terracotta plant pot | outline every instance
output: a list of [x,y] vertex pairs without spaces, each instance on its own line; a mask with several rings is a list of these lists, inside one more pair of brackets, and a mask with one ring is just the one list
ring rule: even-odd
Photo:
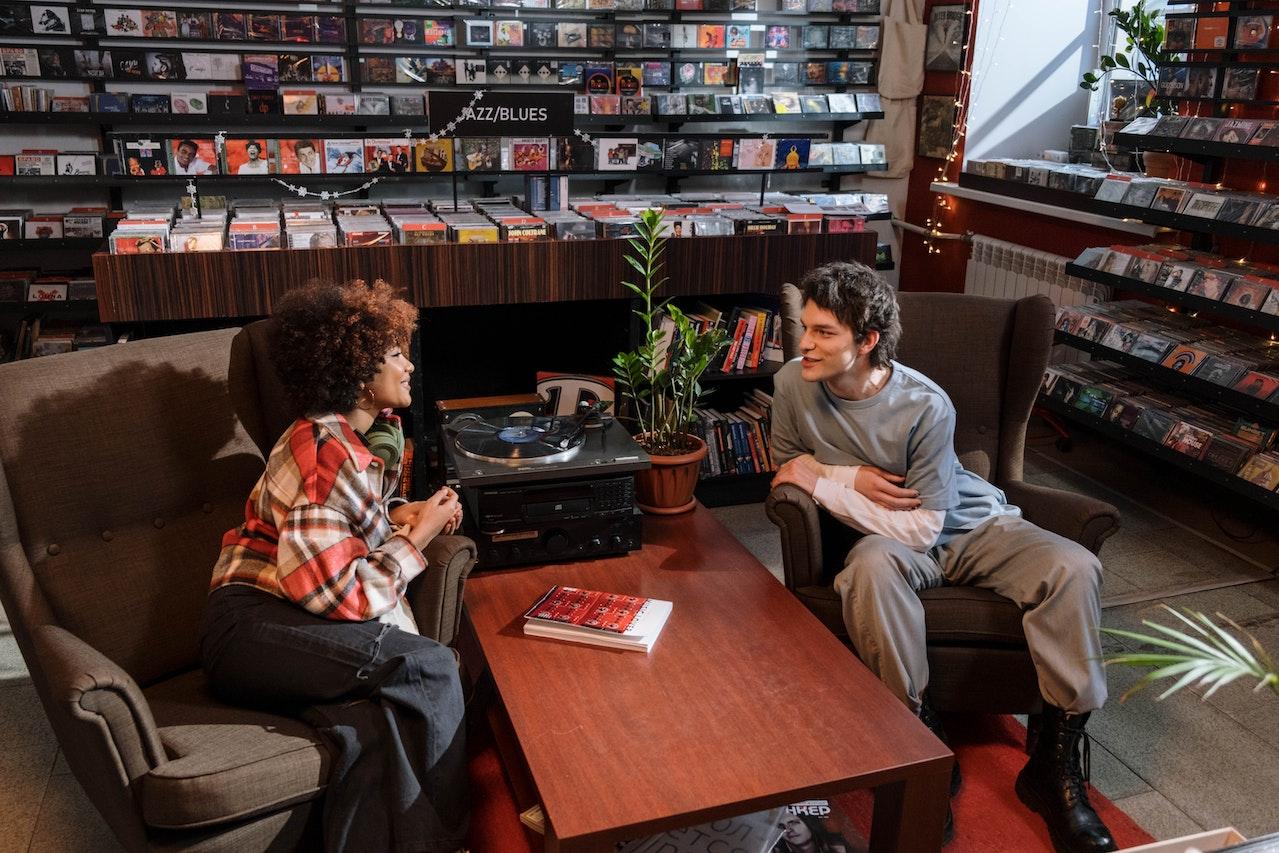
[[699,438],[689,435],[689,439],[697,444],[693,451],[674,456],[650,455],[652,467],[636,473],[637,506],[646,513],[668,515],[690,511],[694,508],[696,501],[693,495],[698,479],[701,461],[708,452],[707,445]]

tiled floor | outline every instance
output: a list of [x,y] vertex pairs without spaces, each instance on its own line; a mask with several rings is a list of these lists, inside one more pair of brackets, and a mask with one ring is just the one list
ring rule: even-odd
[[[1206,701],[1188,691],[1157,703],[1151,690],[1120,703],[1119,695],[1138,678],[1135,671],[1110,671],[1111,702],[1092,717],[1092,770],[1094,784],[1156,837],[1165,838],[1232,824],[1250,837],[1279,829],[1279,697],[1255,694],[1242,682],[1229,686]],[[1124,529],[1106,544],[1101,555],[1107,570],[1104,622],[1109,627],[1140,628],[1141,619],[1161,619],[1160,604],[1226,614],[1250,630],[1274,655],[1279,656],[1279,583],[1263,567],[1279,565],[1279,550],[1257,533],[1232,553],[1204,540],[1171,518],[1128,500],[1059,465],[1060,455],[1049,451],[1027,454],[1027,480],[1097,494],[1121,507]],[[0,770],[0,851],[111,851],[120,849],[65,766],[11,637],[0,635]],[[717,514],[767,566],[780,576],[780,550],[774,530],[758,504],[716,510]],[[1183,523],[1218,532],[1194,517],[1194,500],[1168,501]],[[1193,484],[1172,484],[1160,488],[1193,490]],[[1143,503],[1163,503],[1163,493]],[[1121,641],[1111,638],[1107,646],[1118,649]]]

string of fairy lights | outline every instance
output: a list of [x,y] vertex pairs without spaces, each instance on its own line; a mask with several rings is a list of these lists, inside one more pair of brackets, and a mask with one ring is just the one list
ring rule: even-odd
[[[946,156],[937,170],[935,183],[951,183],[950,173],[953,166],[962,167],[961,148],[966,131],[970,104],[972,98],[975,61],[966,64],[961,61],[961,67],[956,76],[956,92],[954,100],[955,118],[951,141]],[[950,209],[950,198],[943,193],[934,193],[933,212],[925,223],[930,235],[923,240],[927,255],[939,254],[942,250],[934,244],[934,239],[942,235],[943,218]],[[975,48],[976,18],[972,8],[966,5],[965,11],[964,44],[969,52]]]

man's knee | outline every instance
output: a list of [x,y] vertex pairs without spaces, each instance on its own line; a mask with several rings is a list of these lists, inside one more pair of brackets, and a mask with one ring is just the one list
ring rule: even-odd
[[902,551],[907,547],[889,537],[872,534],[860,538],[851,549],[845,559],[845,568],[835,577],[834,586],[843,599],[850,594],[869,593],[907,583]]
[[1054,589],[1073,589],[1092,594],[1099,594],[1102,582],[1103,568],[1098,557],[1078,543],[1067,541],[1054,550],[1049,577],[1051,585]]

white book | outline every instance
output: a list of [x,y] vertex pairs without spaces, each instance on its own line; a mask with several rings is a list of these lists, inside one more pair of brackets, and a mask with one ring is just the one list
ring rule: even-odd
[[525,613],[524,633],[529,635],[564,640],[605,647],[649,652],[670,616],[673,606],[670,601],[586,590],[558,585],[553,587]]

